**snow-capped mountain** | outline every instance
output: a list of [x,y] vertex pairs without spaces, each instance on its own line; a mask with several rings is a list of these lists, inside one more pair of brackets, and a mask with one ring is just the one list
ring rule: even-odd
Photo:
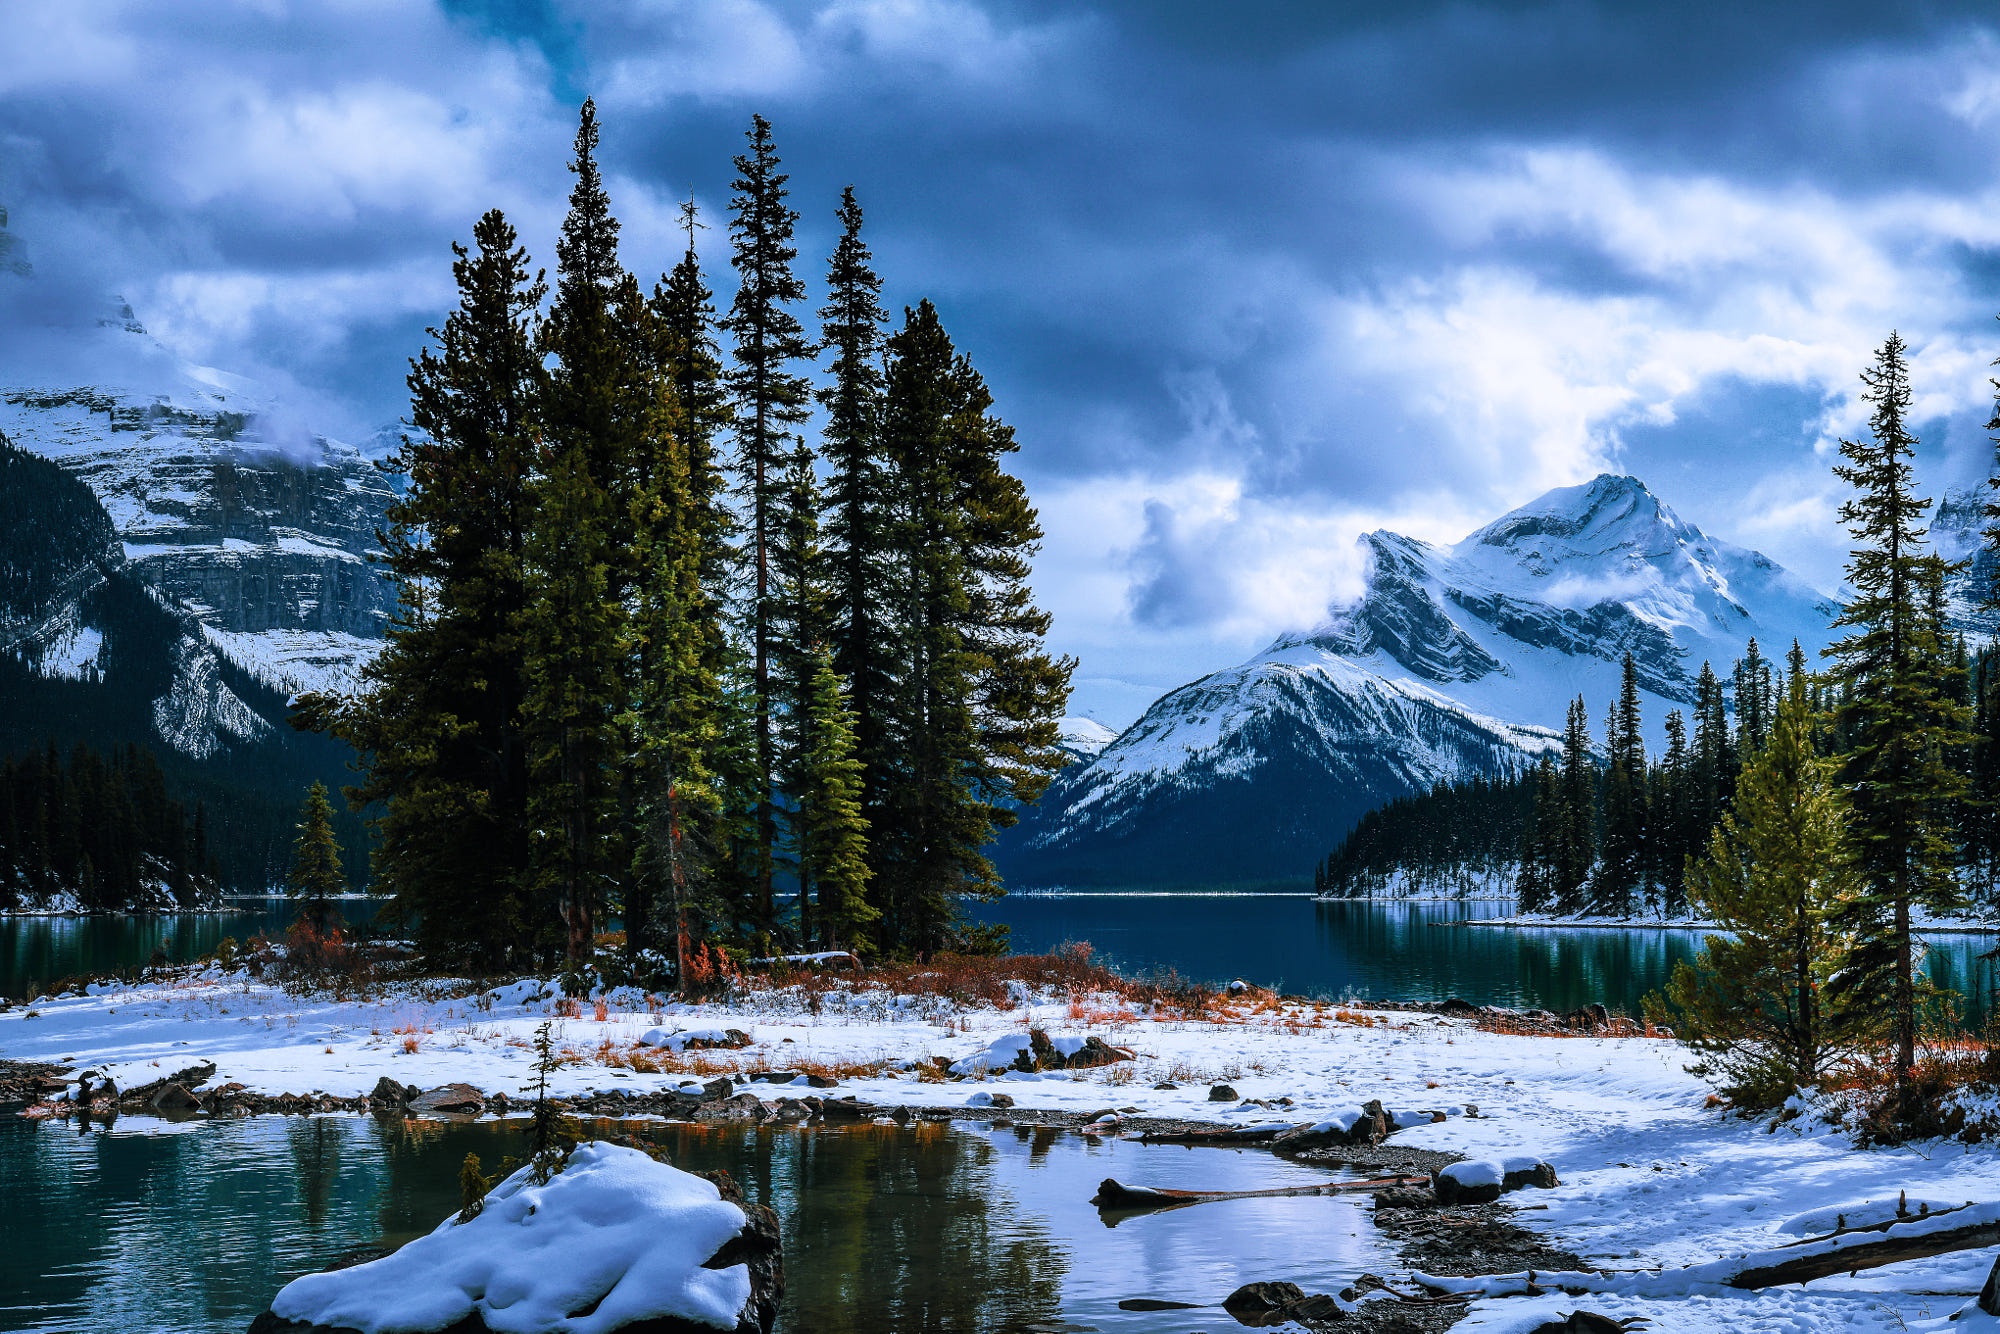
[[1363,537],[1369,566],[1363,595],[1312,630],[1282,636],[1253,659],[1170,692],[1093,760],[1066,771],[998,851],[1012,879],[1029,883],[1297,879],[1366,810],[1441,780],[1511,772],[1553,747],[1569,701],[1582,694],[1597,720],[1615,697],[1625,652],[1638,664],[1647,727],[1658,742],[1667,709],[1689,704],[1704,660],[1725,677],[1753,636],[1770,656],[1781,656],[1796,637],[1811,655],[1827,641],[1834,602],[1767,558],[1710,537],[1672,512],[1635,478],[1605,475],[1583,485],[1557,489],[1446,547],[1383,531]]
[[[264,425],[255,402],[217,375],[208,383],[189,370],[175,382],[132,385],[113,380],[66,386],[8,384],[0,379],[0,431],[19,447],[51,459],[88,484],[110,514],[132,575],[195,615],[203,633],[223,654],[273,688],[284,692],[345,685],[377,649],[393,599],[392,589],[368,560],[377,526],[394,495],[360,452],[320,437],[285,441]],[[119,338],[144,338],[119,328]]]
[[89,485],[109,514],[131,575],[195,617],[202,634],[228,659],[279,692],[345,685],[378,649],[394,592],[368,558],[393,493],[365,451],[302,429],[255,385],[224,372],[187,364],[150,337],[128,306],[114,300],[94,314],[42,311],[25,249],[0,229],[0,286],[18,325],[32,317],[49,321],[41,329],[16,329],[0,351],[0,432],[21,448],[53,460]]

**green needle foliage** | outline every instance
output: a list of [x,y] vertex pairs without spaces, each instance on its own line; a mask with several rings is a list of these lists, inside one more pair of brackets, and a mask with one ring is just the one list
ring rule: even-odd
[[332,808],[325,783],[315,781],[310,787],[301,809],[287,883],[299,907],[300,915],[316,931],[325,932],[333,912],[333,902],[347,889],[332,825]]
[[1830,987],[1854,941],[1844,923],[1864,886],[1847,841],[1851,809],[1836,774],[1839,762],[1819,755],[1808,681],[1797,672],[1785,682],[1763,747],[1751,756],[1736,784],[1733,807],[1711,834],[1706,852],[1686,868],[1690,902],[1727,934],[1708,936],[1695,963],[1678,965],[1665,994],[1678,1033],[1702,1058],[1693,1070],[1716,1079],[1739,1108],[1764,1109],[1779,1106],[1798,1089],[1814,1087],[1831,1066],[1875,1035],[1869,1020],[1877,1012]]
[[1850,839],[1861,889],[1843,907],[1842,926],[1854,936],[1853,950],[1832,985],[1844,1006],[1881,1009],[1894,1019],[1893,1071],[1899,1092],[1907,1087],[1914,1067],[1918,1010],[1916,912],[1948,912],[1963,904],[1948,813],[1963,791],[1964,779],[1949,763],[1951,749],[1971,745],[1969,709],[1957,698],[1956,669],[1938,609],[1947,564],[1928,548],[1923,520],[1930,501],[1915,495],[1911,462],[1917,439],[1906,424],[1911,395],[1902,339],[1892,333],[1862,377],[1872,409],[1869,438],[1840,444],[1845,463],[1834,471],[1857,491],[1840,511],[1856,542],[1847,571],[1854,595],[1834,624],[1849,633],[1828,648],[1842,692],[1835,722],[1848,741],[1840,777],[1853,796]]
[[811,691],[799,713],[800,746],[794,788],[799,806],[794,817],[797,864],[802,896],[816,889],[821,947],[871,953],[874,947],[867,930],[881,913],[866,899],[871,872],[868,862],[868,823],[862,809],[862,765],[856,757],[855,722],[827,653],[821,651],[811,681]]

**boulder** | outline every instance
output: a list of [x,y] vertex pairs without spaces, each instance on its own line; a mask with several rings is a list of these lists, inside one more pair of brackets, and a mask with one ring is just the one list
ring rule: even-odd
[[1082,1039],[1082,1045],[1066,1053],[1061,1053],[1060,1049],[1063,1039],[1054,1039],[1062,1064],[1048,1068],[1080,1069],[1101,1067],[1135,1059],[1133,1053],[1110,1045],[1094,1034]]
[[1520,1156],[1501,1160],[1475,1160],[1451,1164],[1433,1175],[1433,1187],[1439,1203],[1446,1206],[1489,1203],[1498,1199],[1503,1193],[1531,1185],[1550,1189],[1560,1184],[1553,1168],[1545,1162],[1531,1156]]
[[388,1334],[440,1329],[440,1334],[492,1334],[483,1307],[488,1277],[499,1268],[511,1276],[506,1328],[572,1328],[572,1312],[622,1309],[632,1316],[601,1326],[612,1334],[770,1334],[784,1289],[778,1218],[770,1209],[748,1202],[726,1173],[688,1174],[633,1148],[592,1141],[576,1148],[564,1169],[545,1186],[533,1186],[525,1168],[491,1191],[480,1213],[462,1222],[455,1219],[387,1256],[306,1276],[288,1285],[250,1327],[251,1334],[355,1334],[364,1327]]
[[418,1096],[420,1091],[413,1086],[404,1085],[386,1076],[381,1076],[369,1096],[375,1104],[385,1107],[394,1107],[406,1104]]
[[1226,1084],[1216,1084],[1211,1086],[1208,1096],[1209,1101],[1214,1102],[1237,1101],[1240,1097],[1233,1087]]
[[1224,1311],[1243,1324],[1265,1324],[1260,1317],[1283,1316],[1289,1309],[1305,1300],[1306,1294],[1295,1284],[1283,1280],[1244,1284],[1223,1300]]
[[1577,1310],[1564,1317],[1534,1326],[1528,1334],[1626,1334],[1634,1327],[1623,1321],[1589,1310]]
[[408,1102],[409,1110],[419,1114],[442,1115],[477,1115],[485,1110],[485,1095],[476,1087],[463,1083],[453,1083],[419,1094]]
[[199,1102],[186,1087],[178,1083],[167,1083],[149,1098],[146,1105],[153,1111],[166,1115],[189,1115],[199,1110]]

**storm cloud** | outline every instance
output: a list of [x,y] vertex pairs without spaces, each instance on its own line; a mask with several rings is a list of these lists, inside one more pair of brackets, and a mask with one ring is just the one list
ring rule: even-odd
[[[1860,424],[1857,372],[1892,327],[1913,345],[1925,484],[1933,490],[1983,475],[2000,304],[2000,30],[1989,5],[973,3],[969,0],[703,0],[138,4],[26,1],[9,6],[0,61],[0,192],[48,306],[122,298],[174,354],[260,380],[333,435],[364,436],[399,415],[406,362],[451,300],[448,247],[486,207],[506,208],[540,263],[551,264],[577,102],[594,95],[628,264],[650,276],[676,254],[675,202],[692,194],[711,225],[698,244],[725,295],[729,160],[753,111],[772,118],[800,212],[802,265],[818,279],[841,186],[856,186],[894,306],[929,296],[993,386],[1049,532],[1037,577],[1061,649],[1081,655],[1079,705],[1121,723],[1161,689],[1237,658],[1357,587],[1356,534],[1380,525],[1448,541],[1507,507],[1604,469],[1634,470],[1693,521],[1835,585],[1844,554],[1830,452]],[[16,299],[0,357],[22,359],[29,314]]]

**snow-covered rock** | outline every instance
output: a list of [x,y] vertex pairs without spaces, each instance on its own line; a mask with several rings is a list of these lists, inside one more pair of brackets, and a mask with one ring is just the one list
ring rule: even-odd
[[1581,693],[1597,718],[1616,694],[1622,657],[1630,651],[1640,672],[1645,720],[1658,745],[1667,709],[1689,704],[1704,660],[1725,677],[1752,637],[1775,659],[1797,638],[1810,654],[1827,642],[1834,603],[1766,557],[1715,539],[1680,518],[1635,478],[1606,475],[1584,485],[1556,489],[1446,547],[1383,531],[1364,536],[1369,571],[1364,593],[1314,629],[1283,635],[1256,657],[1167,693],[1089,763],[1064,772],[998,851],[1009,878],[1035,884],[1300,879],[1366,810],[1442,780],[1513,773],[1555,747],[1567,704]]
[[393,1334],[438,1330],[475,1317],[497,1334],[609,1334],[642,1321],[679,1319],[692,1329],[757,1329],[747,1310],[753,1303],[751,1266],[742,1263],[705,1267],[746,1231],[750,1221],[743,1209],[725,1200],[714,1183],[661,1163],[634,1149],[592,1141],[574,1149],[565,1168],[544,1185],[535,1185],[525,1167],[491,1190],[478,1214],[463,1222],[454,1214],[433,1232],[372,1263],[299,1277],[279,1292],[257,1328],[273,1331],[319,1328]]

